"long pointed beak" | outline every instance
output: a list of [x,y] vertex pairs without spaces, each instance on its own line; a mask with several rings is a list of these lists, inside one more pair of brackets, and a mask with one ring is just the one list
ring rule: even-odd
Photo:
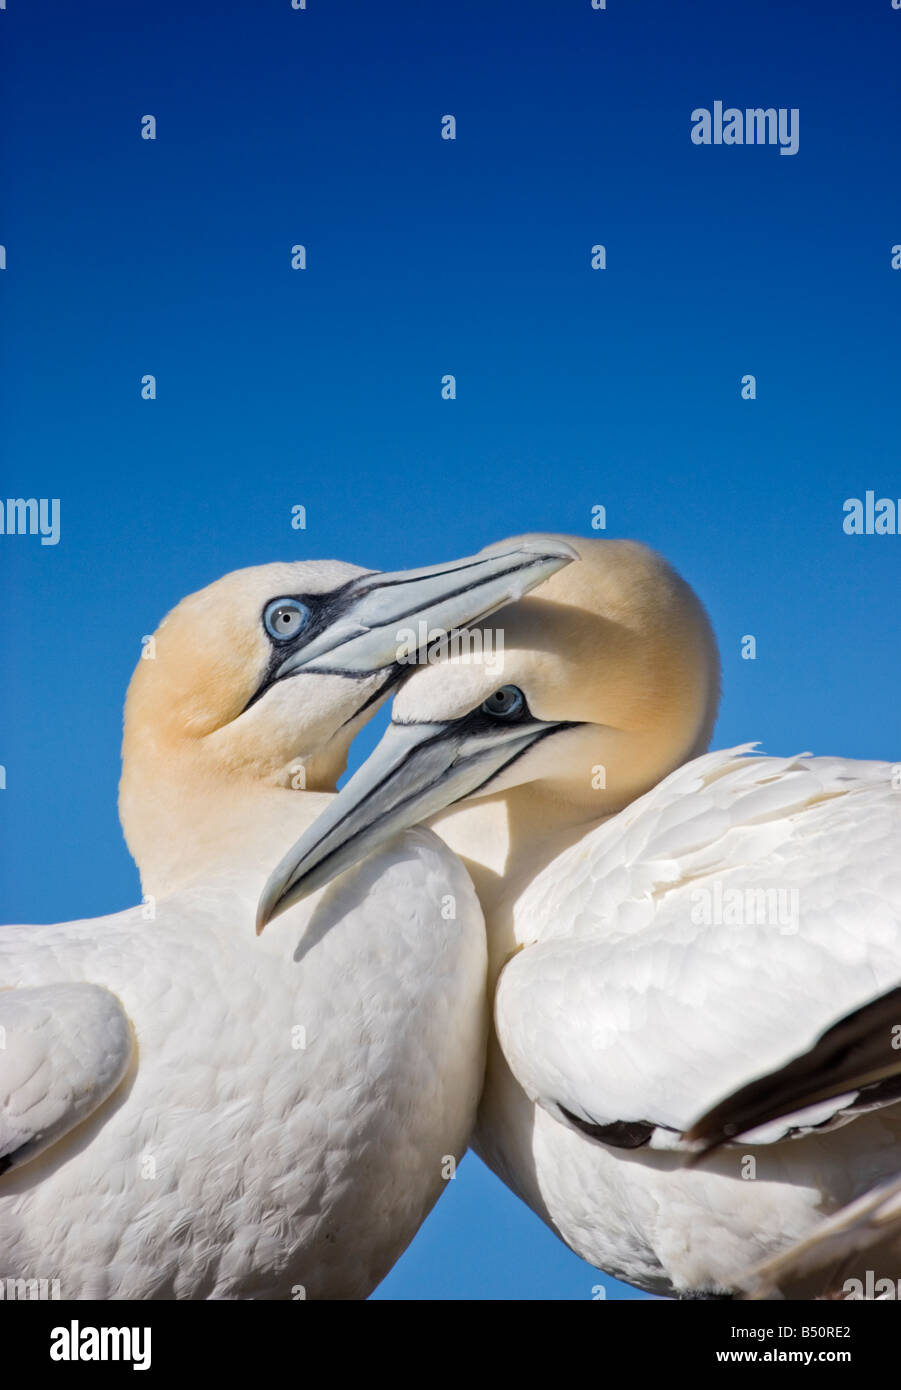
[[309,640],[287,654],[274,675],[277,680],[306,670],[360,676],[414,659],[417,652],[444,634],[475,624],[517,599],[579,556],[573,548],[562,541],[541,538],[435,566],[392,573],[373,572],[350,582],[335,599],[336,611],[329,613],[327,625]]
[[493,777],[540,739],[567,725],[531,719],[515,725],[500,725],[478,711],[448,723],[391,724],[371,755],[273,871],[263,890],[257,913],[257,933],[283,911],[323,886],[411,826],[420,823],[456,801],[486,787]]

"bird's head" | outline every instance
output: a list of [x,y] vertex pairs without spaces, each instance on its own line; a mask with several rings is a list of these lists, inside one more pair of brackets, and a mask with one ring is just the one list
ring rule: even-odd
[[352,737],[409,668],[409,662],[435,634],[474,622],[509,602],[573,558],[563,546],[544,551],[522,544],[491,548],[477,556],[417,570],[383,574],[334,560],[278,563],[236,571],[180,601],[145,646],[130,685],[126,702],[120,809],[129,844],[155,816],[154,787],[165,780],[187,791],[196,786],[221,787],[223,778],[305,790],[331,790],[342,772]]

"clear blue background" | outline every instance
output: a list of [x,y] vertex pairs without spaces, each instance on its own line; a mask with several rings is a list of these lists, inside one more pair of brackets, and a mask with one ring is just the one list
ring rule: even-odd
[[[143,637],[181,596],[233,568],[280,558],[335,556],[382,568],[433,562],[528,529],[590,534],[591,506],[606,505],[609,535],[638,537],[665,551],[707,601],[722,645],[725,693],[716,743],[760,739],[766,749],[901,759],[900,536],[845,537],[842,502],[869,489],[900,499],[899,272],[891,271],[891,246],[901,241],[901,12],[879,2],[610,0],[605,12],[582,0],[458,0],[452,5],[362,0],[257,0],[243,4],[161,0],[149,5],[10,1],[0,16],[3,62],[2,365],[2,496],[60,497],[63,539],[54,549],[31,537],[1,537],[3,685],[0,708],[2,920],[49,920],[110,912],[137,900],[137,876],[117,828],[116,793],[122,698]],[[378,1297],[588,1299],[599,1280],[471,1157]],[[728,105],[800,107],[800,151],[694,146],[689,113],[719,98]],[[590,270],[592,244],[607,245],[608,270]],[[757,374],[758,400],[740,399],[742,374]],[[739,659],[742,635],[757,636],[757,662]],[[308,270],[290,269],[292,244],[307,246]],[[143,374],[157,375],[158,400],[140,399]],[[457,375],[457,400],[441,400],[442,374]],[[157,141],[140,139],[140,117],[157,117]],[[445,113],[457,116],[456,142],[439,138]],[[307,530],[290,529],[294,504],[307,506]],[[607,1280],[609,1298],[633,1293]]]

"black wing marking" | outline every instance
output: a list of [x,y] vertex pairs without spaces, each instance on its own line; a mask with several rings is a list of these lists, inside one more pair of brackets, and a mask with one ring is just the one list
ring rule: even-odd
[[727,1142],[759,1127],[821,1102],[856,1091],[856,1099],[844,1109],[846,1113],[871,1109],[901,1100],[901,988],[895,988],[853,1012],[825,1031],[811,1048],[776,1071],[761,1076],[725,1098],[699,1118],[685,1135],[686,1140],[704,1145],[693,1161],[697,1161]]

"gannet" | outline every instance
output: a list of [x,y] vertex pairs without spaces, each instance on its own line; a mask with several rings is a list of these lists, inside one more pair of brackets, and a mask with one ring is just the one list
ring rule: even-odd
[[406,1247],[465,1151],[482,1077],[486,1026],[484,923],[472,885],[454,856],[429,832],[413,831],[318,903],[306,903],[258,939],[253,914],[268,867],[330,799],[315,789],[335,785],[354,731],[390,689],[417,645],[398,646],[398,625],[421,624],[428,640],[514,598],[572,558],[566,548],[523,544],[427,569],[384,575],[333,561],[274,564],[233,573],[186,599],[164,620],[134,673],[126,703],[120,809],[125,836],[142,872],[143,904],[97,920],[0,928],[0,1279],[59,1278],[62,1298],[351,1298],[367,1296]]
[[[634,542],[572,540],[582,557],[504,615],[505,655],[502,677],[454,657],[416,672],[396,696],[392,723],[376,751],[273,872],[260,904],[261,919],[272,917],[414,823],[428,821],[470,868],[486,915],[494,1027],[474,1149],[580,1256],[614,1276],[657,1294],[728,1297],[749,1268],[809,1237],[825,1218],[901,1169],[901,1111],[891,1082],[843,1078],[841,1095],[814,1096],[796,1113],[763,1116],[770,1121],[699,1159],[688,1132],[715,1103],[801,1054],[835,1023],[901,981],[901,803],[888,763],[756,755],[750,746],[706,754],[718,703],[718,658],[712,629],[698,597],[661,557]],[[879,1045],[887,1057],[893,1036],[884,1028]]]

